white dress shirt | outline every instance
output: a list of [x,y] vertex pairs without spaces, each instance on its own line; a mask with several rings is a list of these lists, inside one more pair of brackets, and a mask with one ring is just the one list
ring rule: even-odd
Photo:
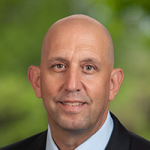
[[[106,119],[106,120],[101,128],[94,134],[88,139],[76,148],[75,150],[93,150],[91,149],[98,150],[103,150],[105,149],[110,138],[111,134],[113,130],[113,125],[114,127],[113,121],[110,115],[110,113],[109,111]],[[52,138],[51,131],[49,125],[48,126],[48,131],[46,145],[46,150],[59,150],[55,143],[54,142]]]

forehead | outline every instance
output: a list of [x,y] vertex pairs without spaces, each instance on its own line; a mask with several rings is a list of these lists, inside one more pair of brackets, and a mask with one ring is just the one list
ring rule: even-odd
[[71,58],[79,58],[81,59],[85,57],[94,57],[98,59],[102,59],[106,58],[107,52],[109,48],[110,40],[106,31],[104,27],[96,24],[92,25],[87,23],[82,24],[82,22],[76,22],[72,23],[73,22],[65,24],[60,24],[52,26],[46,35],[43,43],[42,50],[44,54],[42,57],[42,62],[48,60],[52,57],[64,57],[71,60]]
[[59,29],[60,30],[56,30],[55,34],[51,34],[51,36],[46,39],[45,45],[46,55],[47,59],[51,58],[49,57],[60,56],[71,58],[74,56],[81,58],[82,57],[94,57],[98,58],[99,56],[99,59],[105,56],[106,54],[106,50],[108,49],[106,36],[104,36],[101,32],[101,36],[98,35],[97,32],[83,29],[78,28],[70,30],[64,30],[64,27],[63,30]]
[[88,43],[85,39],[85,41],[83,40],[78,43],[76,42],[77,43],[71,42],[73,43],[68,43],[67,41],[63,42],[65,41],[55,44],[51,45],[49,50],[47,54],[48,54],[47,56],[47,60],[50,60],[52,58],[59,58],[57,57],[61,58],[61,57],[69,61],[78,59],[79,60],[87,59],[88,58],[99,59],[99,60],[103,58],[104,53],[100,50],[103,48],[99,46],[99,47],[96,45],[91,43],[95,43],[95,41],[93,41],[90,43]]

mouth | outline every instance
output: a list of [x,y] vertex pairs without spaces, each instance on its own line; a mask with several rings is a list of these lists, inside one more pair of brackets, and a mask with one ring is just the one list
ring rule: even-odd
[[66,100],[62,101],[59,101],[57,102],[59,109],[68,114],[72,114],[71,115],[80,113],[81,112],[86,109],[88,105],[87,102],[76,101],[74,100],[75,101],[71,100]]
[[84,105],[86,103],[80,102],[60,102],[61,104],[71,106],[73,107],[78,106]]

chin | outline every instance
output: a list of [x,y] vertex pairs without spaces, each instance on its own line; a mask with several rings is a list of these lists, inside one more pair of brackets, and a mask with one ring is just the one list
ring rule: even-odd
[[66,120],[62,120],[60,121],[59,119],[59,126],[65,130],[67,131],[78,132],[82,132],[86,130],[89,126],[89,122],[85,119],[79,119],[81,120],[73,119],[70,119]]

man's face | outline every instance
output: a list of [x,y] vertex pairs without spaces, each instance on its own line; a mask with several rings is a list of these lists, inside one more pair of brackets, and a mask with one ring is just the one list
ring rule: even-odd
[[73,28],[68,29],[64,27],[63,29],[58,29],[47,38],[44,46],[46,50],[42,59],[41,68],[41,74],[40,78],[41,82],[41,88],[42,98],[46,109],[48,114],[49,124],[51,126],[67,130],[84,131],[88,129],[91,130],[97,130],[102,124],[107,115],[108,109],[109,94],[110,82],[110,76],[111,72],[109,66],[107,58],[107,51],[106,36],[103,36],[104,32],[100,37],[96,32],[91,31],[87,32],[87,29],[80,28],[72,29]]

